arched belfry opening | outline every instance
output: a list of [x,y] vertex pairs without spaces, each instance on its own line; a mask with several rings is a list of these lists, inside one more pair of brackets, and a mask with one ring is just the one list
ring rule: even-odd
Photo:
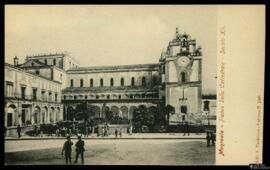
[[181,72],[180,74],[181,82],[184,83],[187,81],[187,77],[186,72]]

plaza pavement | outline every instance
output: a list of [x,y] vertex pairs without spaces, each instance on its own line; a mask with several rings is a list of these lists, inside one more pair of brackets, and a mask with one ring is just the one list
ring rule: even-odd
[[[206,139],[182,139],[172,138],[152,139],[148,138],[148,140],[140,139],[129,139],[121,140],[123,139],[99,140],[95,140],[98,138],[92,138],[93,140],[84,139],[86,151],[85,154],[85,165],[211,165],[215,164],[215,147],[206,147]],[[5,140],[5,165],[65,165],[64,157],[61,154],[62,147],[65,139],[43,140]],[[72,160],[74,161],[75,154],[73,145]],[[72,139],[74,144],[78,139]]]

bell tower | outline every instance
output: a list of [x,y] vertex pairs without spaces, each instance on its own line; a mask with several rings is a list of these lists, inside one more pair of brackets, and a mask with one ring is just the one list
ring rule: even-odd
[[183,121],[187,121],[188,114],[195,114],[201,112],[201,103],[202,75],[201,77],[202,69],[202,58],[201,47],[196,47],[196,40],[191,38],[191,36],[186,33],[181,33],[177,27],[176,29],[176,33],[174,38],[168,43],[166,54],[163,54],[161,59],[160,59],[162,67],[164,68],[164,75],[163,73],[164,80],[163,82],[165,87],[164,92],[166,101],[166,105],[170,105],[174,107],[176,112],[181,114],[183,118]]

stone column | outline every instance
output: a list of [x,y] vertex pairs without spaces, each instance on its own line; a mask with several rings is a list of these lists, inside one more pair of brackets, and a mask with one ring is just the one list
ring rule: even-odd
[[45,122],[50,123],[50,114],[51,112],[49,108],[48,107],[47,114],[47,121]]
[[53,115],[54,116],[53,123],[56,123],[56,116],[57,110],[55,108]]

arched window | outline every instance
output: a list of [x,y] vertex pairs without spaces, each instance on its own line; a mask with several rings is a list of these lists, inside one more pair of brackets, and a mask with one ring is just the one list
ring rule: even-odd
[[146,82],[146,81],[145,77],[142,77],[142,86],[145,86]]
[[90,82],[90,87],[93,87],[93,79],[91,77]]
[[53,65],[56,65],[56,59],[53,59]]
[[44,60],[45,65],[47,65],[47,59]]
[[80,79],[80,87],[83,87],[83,79]]
[[182,45],[183,47],[187,47],[187,40],[184,38],[182,41]]
[[121,78],[121,86],[124,86],[124,78]]
[[181,81],[182,83],[186,82],[186,73],[185,72],[181,72]]
[[103,87],[103,79],[101,77],[100,82],[100,86]]
[[110,99],[110,95],[107,95],[107,99]]
[[114,81],[112,77],[110,80],[110,85],[113,86],[114,85]]
[[71,79],[70,82],[70,87],[73,87],[73,79]]
[[134,86],[135,84],[135,79],[136,78],[132,77],[131,82],[131,86]]
[[155,76],[153,76],[153,86],[157,85],[157,77]]

